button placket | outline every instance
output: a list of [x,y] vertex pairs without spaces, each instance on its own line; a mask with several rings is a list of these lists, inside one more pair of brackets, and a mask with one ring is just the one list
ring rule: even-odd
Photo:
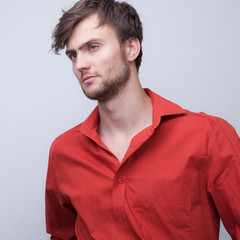
[[[124,173],[125,172],[120,170],[116,173],[113,184],[112,196],[113,210],[113,211],[118,223],[122,225],[123,224],[124,226],[126,222],[125,203],[125,198],[126,178]],[[126,225],[124,228],[127,227]]]

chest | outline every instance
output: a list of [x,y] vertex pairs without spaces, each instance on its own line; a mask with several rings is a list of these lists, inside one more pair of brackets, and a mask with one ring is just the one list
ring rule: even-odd
[[129,147],[133,136],[126,137],[120,136],[118,137],[112,138],[108,137],[106,138],[102,138],[102,140],[103,142],[110,151],[119,161],[121,163]]
[[[170,226],[178,226],[179,223],[184,223],[179,230],[180,239],[187,239],[185,235],[188,231],[189,215],[193,199],[204,202],[208,201],[205,195],[204,181],[200,173],[200,168],[202,159],[201,156],[200,148],[184,148],[181,143],[174,145],[173,140],[171,147],[159,139],[153,139],[145,142],[126,158],[121,164],[111,152],[104,149],[99,146],[95,147],[93,152],[88,149],[93,149],[90,141],[88,146],[79,148],[73,152],[63,155],[66,158],[59,162],[67,164],[58,168],[59,185],[61,193],[71,202],[81,218],[85,221],[89,228],[100,232],[108,230],[110,225],[113,224],[112,228],[117,226],[122,228],[126,225],[126,232],[128,232],[128,223],[133,217],[137,217],[137,224],[135,223],[135,230],[141,235],[145,235],[144,239],[154,239],[154,236],[164,236],[164,231],[161,230],[157,224],[155,229],[152,223],[171,222]],[[142,225],[150,229],[147,233],[141,233],[142,229]],[[137,142],[132,141],[127,148],[131,150]],[[170,231],[177,231],[173,229],[167,229],[166,238]],[[200,194],[197,196],[193,196],[193,190]],[[147,236],[149,232],[152,236]],[[118,226],[119,219],[121,219]]]

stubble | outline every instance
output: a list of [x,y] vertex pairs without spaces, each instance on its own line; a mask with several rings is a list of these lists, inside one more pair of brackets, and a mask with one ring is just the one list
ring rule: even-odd
[[[130,74],[130,70],[128,62],[125,56],[122,51],[121,56],[121,58],[119,62],[120,63],[112,63],[112,65],[108,67],[106,71],[105,72],[101,74],[101,79],[102,77],[100,84],[93,90],[92,91],[87,88],[91,88],[91,85],[86,88],[83,87],[82,89],[84,93],[89,99],[96,100],[101,102],[105,102],[110,100],[116,97],[123,88],[124,88],[128,81]],[[96,81],[98,80],[97,78]]]

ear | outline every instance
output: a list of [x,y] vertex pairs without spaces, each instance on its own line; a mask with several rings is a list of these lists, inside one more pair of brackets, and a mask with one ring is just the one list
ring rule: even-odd
[[129,38],[126,42],[126,56],[129,62],[134,62],[135,60],[138,56],[140,51],[140,46],[141,48],[139,40],[136,38],[133,37]]

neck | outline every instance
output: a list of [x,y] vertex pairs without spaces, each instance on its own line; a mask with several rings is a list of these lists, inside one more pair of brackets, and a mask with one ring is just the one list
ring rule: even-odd
[[98,102],[100,118],[99,129],[99,133],[100,137],[107,134],[112,136],[114,135],[121,134],[127,136],[133,136],[140,131],[148,126],[152,125],[152,107],[151,100],[142,88],[140,84],[137,75],[135,79],[129,79],[127,84],[119,93],[115,98],[109,101],[105,102]]

